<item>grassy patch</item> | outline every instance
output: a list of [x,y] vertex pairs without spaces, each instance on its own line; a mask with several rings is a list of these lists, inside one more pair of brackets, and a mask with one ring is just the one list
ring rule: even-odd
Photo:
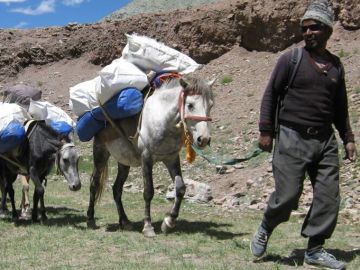
[[346,57],[350,55],[350,52],[346,52],[345,50],[341,49],[338,54],[339,57],[341,58]]
[[[89,197],[89,183],[84,180],[81,191],[71,192],[59,176],[50,175],[45,194],[45,202],[49,219],[43,224],[34,224],[29,221],[12,222],[10,218],[0,219],[1,236],[0,241],[0,249],[1,255],[0,270],[17,269],[109,269],[205,269],[294,269],[303,264],[303,255],[306,240],[300,236],[302,218],[292,217],[289,222],[280,225],[271,237],[268,248],[268,256],[255,263],[249,249],[249,244],[262,216],[262,211],[231,211],[207,205],[197,205],[185,201],[182,205],[176,229],[168,235],[161,233],[160,226],[165,214],[172,208],[172,203],[165,200],[164,195],[156,193],[152,203],[152,222],[158,237],[146,239],[141,232],[143,225],[144,205],[142,193],[133,193],[125,192],[123,198],[124,206],[129,218],[133,223],[133,230],[120,230],[117,225],[118,219],[116,208],[112,196],[111,180],[107,184],[102,199],[96,206],[95,211],[96,224],[100,227],[94,231],[86,227],[86,214]],[[345,225],[340,222],[334,235],[327,243],[326,247],[341,259],[348,263],[348,269],[360,269],[360,259],[358,246],[360,235],[359,225]],[[198,158],[191,170],[184,172],[190,176],[201,175],[201,170],[210,169],[210,165]],[[170,183],[164,166],[155,167],[156,184],[163,182]],[[17,205],[20,199],[21,185],[15,182]],[[141,181],[141,177],[134,170],[129,181]],[[32,183],[29,192],[34,192]],[[116,164],[111,161],[111,168]],[[199,164],[204,167],[199,169]]]
[[233,80],[232,76],[227,74],[226,74],[220,79],[220,83],[224,85],[232,82]]

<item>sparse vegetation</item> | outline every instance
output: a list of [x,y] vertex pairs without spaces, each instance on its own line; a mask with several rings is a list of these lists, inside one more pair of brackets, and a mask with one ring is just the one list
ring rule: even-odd
[[[0,219],[0,225],[2,232],[0,239],[1,256],[0,265],[1,270],[19,269],[130,269],[250,269],[287,269],[302,265],[303,249],[306,245],[306,239],[299,237],[301,218],[293,217],[285,224],[280,225],[271,238],[266,259],[254,263],[249,248],[249,241],[261,218],[262,211],[245,211],[239,212],[235,210],[225,211],[206,205],[198,205],[185,202],[182,207],[176,229],[172,234],[164,235],[159,230],[161,222],[165,214],[171,207],[171,203],[164,201],[164,195],[156,194],[153,200],[153,220],[157,236],[153,239],[147,239],[141,234],[143,214],[143,204],[142,193],[124,193],[124,201],[127,212],[135,227],[131,230],[123,231],[118,229],[116,208],[113,201],[111,187],[107,185],[103,196],[96,208],[96,214],[98,229],[92,230],[86,228],[86,214],[89,185],[86,181],[79,192],[70,192],[62,181],[55,181],[57,176],[50,176],[46,190],[46,202],[49,220],[42,224],[34,224],[29,221],[19,221],[14,224],[9,218]],[[348,261],[348,269],[360,269],[360,257],[354,247],[357,243],[357,236],[360,232],[358,226],[340,224],[333,237],[328,243],[328,247],[341,249],[341,259]],[[21,188],[20,182],[16,182],[15,188],[18,201]]]
[[342,48],[338,54],[339,57],[341,58],[346,57],[350,55],[350,53],[345,51],[344,48],[343,50]]
[[233,80],[232,76],[227,74],[223,75],[223,76],[220,81],[220,83],[224,85],[232,82]]

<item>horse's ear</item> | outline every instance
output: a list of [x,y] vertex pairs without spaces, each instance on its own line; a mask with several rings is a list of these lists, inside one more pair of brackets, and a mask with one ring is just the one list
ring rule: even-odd
[[181,86],[182,86],[183,89],[186,89],[188,85],[188,83],[184,78],[180,78],[180,82],[179,80]]
[[210,87],[212,87],[215,82],[217,79],[218,78],[216,78],[212,79],[212,80],[207,82],[207,85]]

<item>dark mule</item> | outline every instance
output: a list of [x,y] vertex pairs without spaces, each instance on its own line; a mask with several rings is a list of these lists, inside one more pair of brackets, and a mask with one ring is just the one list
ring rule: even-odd
[[109,125],[95,136],[93,147],[94,169],[92,175],[90,189],[90,199],[87,214],[89,227],[95,227],[94,210],[95,202],[99,197],[107,179],[107,163],[111,154],[118,162],[118,172],[113,188],[113,197],[117,206],[120,227],[129,226],[130,222],[127,217],[121,200],[124,182],[126,181],[131,166],[142,166],[144,185],[145,215],[143,232],[146,237],[154,237],[155,233],[151,223],[150,207],[154,192],[152,168],[156,162],[163,162],[167,168],[176,188],[176,198],[172,210],[165,218],[162,225],[162,231],[166,232],[175,227],[175,223],[186,188],[182,176],[180,163],[179,152],[182,147],[184,134],[189,135],[186,137],[200,148],[205,147],[210,141],[209,120],[210,110],[213,104],[213,97],[210,83],[194,77],[185,77],[180,79],[176,78],[169,79],[146,100],[142,114],[139,135],[136,139],[130,141],[129,137],[136,133],[138,123],[136,119],[132,118],[123,119],[116,122],[116,127]]
[[6,196],[8,192],[12,206],[12,213],[13,217],[17,217],[14,200],[14,191],[12,185],[18,174],[28,175],[32,180],[35,186],[33,201],[32,220],[38,221],[38,204],[40,200],[40,212],[42,220],[47,220],[44,202],[44,191],[43,183],[46,179],[56,161],[59,170],[64,176],[68,183],[70,190],[75,191],[81,189],[81,184],[78,172],[78,162],[79,156],[76,151],[74,145],[68,136],[65,137],[57,133],[43,121],[33,121],[27,131],[27,139],[18,147],[1,158],[0,162],[1,172],[0,180],[3,184],[4,194],[2,194],[2,198],[0,210],[6,210]]

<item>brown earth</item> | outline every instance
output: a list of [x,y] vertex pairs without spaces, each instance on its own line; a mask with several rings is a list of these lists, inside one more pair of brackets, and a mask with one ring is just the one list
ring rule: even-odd
[[[206,65],[198,73],[209,79],[218,78],[214,88],[216,103],[213,113],[213,151],[232,157],[241,157],[251,152],[258,137],[257,125],[261,95],[275,63],[280,54],[292,46],[301,46],[301,36],[298,30],[298,21],[309,1],[273,1],[269,0],[245,1],[228,0],[216,4],[162,14],[140,15],[120,21],[85,25],[72,24],[62,27],[27,30],[18,30],[0,29],[0,89],[8,85],[23,82],[41,88],[44,98],[68,111],[69,87],[86,80],[94,78],[102,67],[121,55],[126,39],[124,33],[135,32],[153,37],[189,55],[199,62]],[[185,175],[189,172],[197,172],[199,176],[194,179],[207,182],[213,188],[214,202],[230,209],[247,208],[262,209],[267,198],[273,187],[270,165],[270,155],[262,154],[262,156],[237,166],[228,166],[224,174],[216,173],[214,166],[196,161],[194,165],[184,165]],[[331,51],[340,56],[345,66],[351,116],[355,136],[359,139],[360,87],[360,74],[359,70],[360,56],[360,7],[355,1],[333,1],[337,19],[334,32],[328,45]],[[341,220],[345,222],[359,222],[360,196],[360,184],[359,162],[350,164],[343,164],[341,186],[344,200]],[[306,186],[300,210],[301,215],[308,208],[311,201],[310,187]],[[230,82],[224,83],[226,77]],[[201,171],[196,167],[202,165]]]

